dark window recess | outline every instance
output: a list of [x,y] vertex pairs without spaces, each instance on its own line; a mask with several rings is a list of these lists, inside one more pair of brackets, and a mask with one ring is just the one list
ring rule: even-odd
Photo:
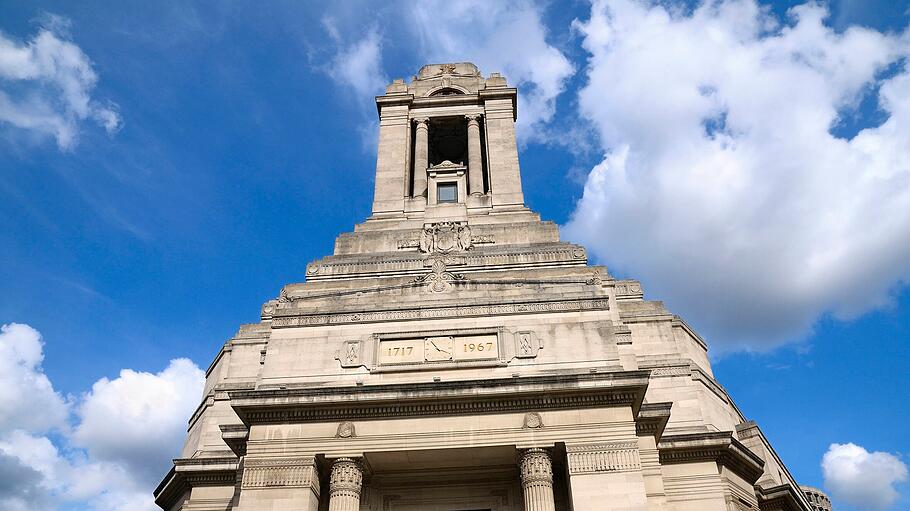
[[437,202],[442,203],[453,203],[458,202],[458,192],[456,183],[441,183],[437,185]]
[[428,156],[430,165],[438,165],[446,161],[463,166],[467,160],[467,120],[463,117],[458,118],[433,118],[429,124]]

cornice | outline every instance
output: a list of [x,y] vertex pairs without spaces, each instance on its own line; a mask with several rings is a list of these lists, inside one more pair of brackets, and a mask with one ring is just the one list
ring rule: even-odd
[[517,119],[517,89],[510,87],[495,88],[489,88],[481,90],[477,93],[482,102],[499,99],[510,99],[512,103],[513,121]]
[[609,299],[605,296],[592,296],[588,293],[572,293],[580,296],[567,299],[531,300],[523,299],[465,304],[453,304],[446,306],[421,306],[415,302],[408,307],[383,308],[377,307],[365,310],[309,313],[298,309],[287,309],[275,308],[269,317],[272,321],[272,328],[301,327],[356,323],[366,323],[461,317],[469,317],[558,312],[569,312],[609,310]]
[[184,458],[174,459],[174,465],[155,490],[154,495],[156,504],[163,509],[170,509],[178,499],[193,487],[212,486],[235,486],[239,461],[237,457],[219,456],[217,457]]
[[764,461],[745,446],[733,437],[733,432],[710,432],[682,435],[664,436],[658,445],[660,464],[671,464],[692,463],[706,461],[713,461],[728,468],[751,484],[755,483],[763,473]]
[[249,428],[242,424],[223,424],[219,426],[221,431],[223,440],[238,457],[246,455],[246,447],[249,434]]
[[393,94],[391,95],[377,96],[375,99],[377,106],[377,112],[381,113],[381,108],[388,106],[393,106],[408,105],[412,103],[414,99],[414,94]]
[[811,511],[811,508],[807,507],[803,504],[802,492],[791,485],[787,483],[772,487],[763,487],[756,485],[755,489],[760,511]]
[[482,317],[517,314],[527,314],[557,312],[573,312],[609,310],[611,301],[605,296],[593,296],[589,293],[572,293],[579,296],[566,299],[569,294],[547,300],[532,300],[524,299],[491,301],[482,301],[478,300],[474,303],[454,303],[447,305],[437,305],[421,306],[415,303],[407,307],[377,307],[365,310],[361,307],[357,310],[329,312],[307,312],[295,309],[275,309],[269,317],[272,321],[272,328],[320,326],[354,323],[377,323],[387,321],[401,321],[463,317]]
[[244,424],[290,423],[396,417],[470,415],[474,414],[618,406],[631,406],[637,414],[649,380],[648,371],[625,371],[608,373],[583,373],[427,383],[404,383],[341,387],[266,389],[230,392],[231,405]]
[[660,403],[645,403],[641,405],[638,414],[635,418],[636,432],[637,436],[653,436],[656,442],[660,442],[662,436],[670,417],[672,402],[662,402]]

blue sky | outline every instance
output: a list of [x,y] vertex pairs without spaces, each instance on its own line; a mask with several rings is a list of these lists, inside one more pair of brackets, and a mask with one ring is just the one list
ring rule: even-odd
[[[910,447],[903,433],[910,385],[906,364],[910,356],[910,256],[907,246],[910,127],[897,123],[908,44],[907,2],[837,1],[803,9],[802,2],[776,2],[757,9],[752,2],[719,2],[715,11],[690,3],[630,4],[618,0],[592,6],[586,2],[521,3],[507,9],[469,4],[422,9],[275,2],[147,3],[0,2],[0,324],[23,323],[35,330],[6,333],[18,342],[20,385],[39,383],[59,416],[28,428],[4,427],[3,415],[30,409],[0,406],[0,471],[15,431],[58,450],[47,466],[33,467],[49,508],[90,509],[138,503],[101,486],[85,492],[40,483],[52,466],[117,472],[138,495],[167,467],[140,468],[141,448],[101,442],[105,406],[130,401],[132,385],[192,385],[239,323],[257,321],[260,305],[288,282],[301,281],[306,263],[330,253],[335,236],[369,215],[375,159],[375,110],[371,101],[391,78],[410,77],[425,62],[475,60],[484,72],[503,71],[525,98],[519,112],[523,179],[528,206],[566,227],[564,238],[584,243],[616,276],[641,278],[650,299],[663,299],[709,339],[717,378],[770,438],[798,481],[835,491],[837,509],[858,509],[856,487],[870,485],[821,462],[832,444],[861,446],[847,465],[879,477],[897,496],[868,504],[868,509],[910,509],[905,466]],[[176,426],[155,441],[176,452],[187,411],[177,405],[164,420]],[[811,62],[770,64],[782,47],[805,52]],[[34,68],[41,50],[58,64]],[[782,113],[748,107],[764,102],[781,106]],[[125,426],[148,416],[117,417]],[[756,53],[755,69],[738,69]],[[33,354],[40,331],[43,360]],[[29,47],[33,61],[15,60]],[[654,66],[669,69],[655,81]],[[817,27],[809,20],[827,10]]]

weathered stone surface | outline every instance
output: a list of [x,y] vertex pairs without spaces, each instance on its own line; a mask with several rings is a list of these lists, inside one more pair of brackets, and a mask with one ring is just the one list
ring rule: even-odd
[[689,510],[808,509],[810,504],[756,425],[747,421],[712,374],[705,341],[659,302],[646,300],[639,281],[613,278],[605,268],[589,266],[585,248],[560,241],[557,227],[524,207],[514,130],[516,93],[498,73],[485,78],[472,63],[425,65],[411,82],[395,81],[378,100],[380,122],[373,215],[336,240],[334,253],[305,266],[305,282],[288,284],[261,308],[261,322],[243,326],[223,347],[208,370],[203,400],[191,419],[183,454],[155,494],[164,509],[329,510]]

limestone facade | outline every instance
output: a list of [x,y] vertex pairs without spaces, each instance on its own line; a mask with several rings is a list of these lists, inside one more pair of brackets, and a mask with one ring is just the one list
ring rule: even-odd
[[484,77],[472,63],[425,65],[409,83],[396,79],[376,101],[380,121],[373,212],[367,220],[337,238],[333,254],[305,266],[306,282],[288,284],[261,308],[261,322],[244,325],[224,345],[208,369],[202,403],[191,418],[183,453],[156,491],[156,502],[165,510],[308,511],[449,511],[664,510],[668,511],[811,510],[810,503],[756,424],[748,421],[713,375],[703,339],[659,301],[646,300],[639,281],[614,279],[604,267],[590,266],[584,247],[560,241],[557,227],[524,206],[515,136],[517,93],[498,73]]

